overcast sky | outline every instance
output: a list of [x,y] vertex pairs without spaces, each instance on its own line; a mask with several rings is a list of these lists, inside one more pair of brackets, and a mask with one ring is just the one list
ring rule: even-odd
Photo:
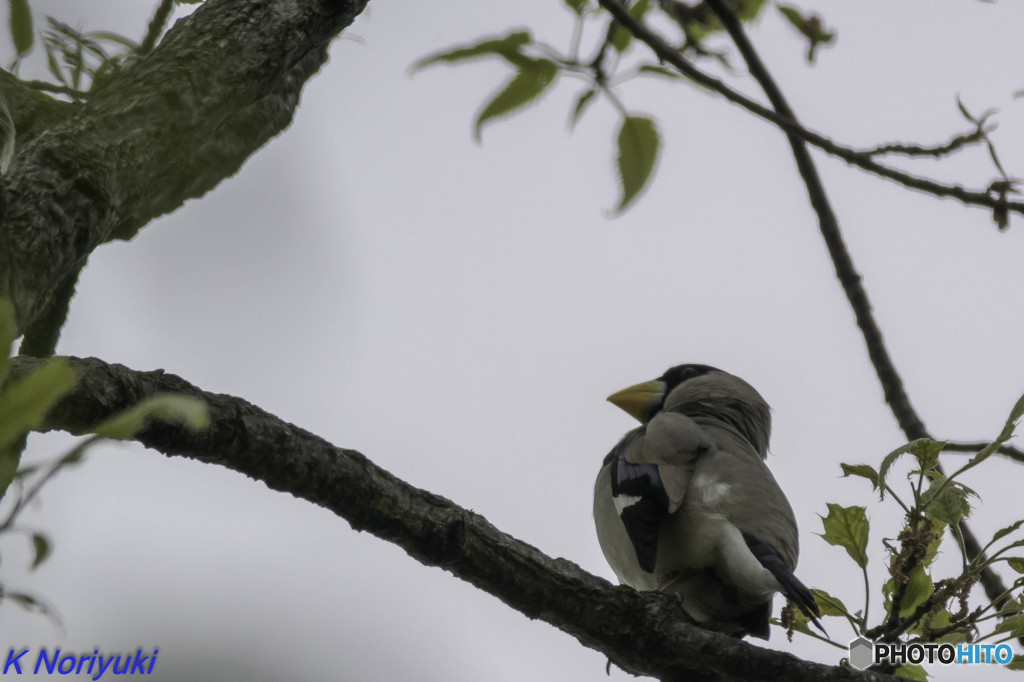
[[[592,483],[605,453],[633,423],[604,397],[683,362],[709,363],[748,379],[773,406],[772,470],[792,502],[801,531],[800,579],[861,608],[861,575],[844,551],[817,538],[827,502],[868,505],[872,590],[884,580],[882,538],[898,534],[898,508],[878,501],[865,481],[840,479],[839,462],[875,464],[902,442],[833,271],[782,133],[701,90],[664,80],[630,83],[618,93],[630,110],[656,116],[665,142],[657,176],[644,197],[621,218],[607,217],[618,193],[612,165],[617,112],[598,101],[570,136],[564,123],[581,84],[564,78],[535,108],[484,129],[482,146],[472,143],[472,120],[480,104],[510,73],[498,61],[407,74],[409,65],[427,53],[521,25],[563,48],[571,32],[570,15],[557,0],[506,3],[453,0],[442,3],[375,2],[331,49],[331,62],[307,85],[293,125],[214,191],[146,227],[133,242],[107,244],[94,253],[83,275],[58,352],[175,373],[207,390],[240,396],[343,447],[354,448],[407,482],[445,496],[543,551],[613,580],[593,534]],[[604,680],[605,657],[437,568],[423,567],[394,546],[353,529],[331,513],[224,469],[115,443],[94,449],[83,466],[55,480],[23,523],[50,533],[55,553],[35,574],[23,571],[30,557],[19,537],[2,544],[4,585],[43,594],[60,610],[67,632],[5,604],[0,609],[0,642],[92,652],[158,648],[161,679]],[[905,386],[929,429],[938,436],[969,441],[994,437],[1024,386],[1023,223],[999,233],[985,211],[903,189],[816,154],[828,190]],[[975,112],[998,107],[996,142],[1008,173],[1024,170],[1019,30],[1024,20],[1021,3],[862,2],[823,4],[840,38],[808,68],[804,44],[773,9],[750,32],[803,122],[843,143],[862,148],[897,140],[935,144],[969,128],[955,106],[957,94]],[[992,461],[965,479],[982,495],[971,524],[982,540],[1020,516],[1021,465]],[[38,22],[49,13],[73,25],[140,35],[155,2],[31,0]],[[943,161],[907,165],[927,175],[979,189],[996,176],[986,152],[976,149]],[[843,652],[775,629],[769,646],[835,665]],[[30,439],[32,461],[61,453],[71,439],[51,434]],[[853,635],[836,619],[827,628],[841,642]],[[954,570],[959,562],[950,543],[939,565]],[[736,75],[737,88],[759,95],[752,80]],[[39,54],[22,75],[42,75]],[[1006,671],[970,671],[1002,680]],[[930,669],[951,680],[957,671]]]

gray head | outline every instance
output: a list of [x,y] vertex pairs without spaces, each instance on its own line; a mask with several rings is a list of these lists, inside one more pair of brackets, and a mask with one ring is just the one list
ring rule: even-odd
[[711,366],[690,364],[671,368],[659,379],[667,385],[662,409],[682,413],[695,418],[704,418],[722,421],[736,429],[754,448],[763,459],[767,456],[771,425],[770,408],[762,396],[749,384],[740,378]]
[[657,379],[632,386],[611,396],[609,400],[645,424],[663,410],[678,412],[697,419],[717,420],[733,428],[746,439],[762,458],[766,458],[770,433],[770,408],[760,394],[751,386],[740,378],[713,367],[697,364],[686,364],[671,368]]

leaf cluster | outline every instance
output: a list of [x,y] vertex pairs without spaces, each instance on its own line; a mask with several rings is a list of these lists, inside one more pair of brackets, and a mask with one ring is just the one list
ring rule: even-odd
[[[903,524],[894,537],[880,540],[887,557],[888,579],[882,587],[884,613],[879,623],[873,623],[868,615],[871,592],[868,575],[870,521],[865,507],[828,504],[821,537],[828,543],[842,548],[864,574],[864,608],[852,612],[840,598],[821,590],[813,590],[823,615],[844,618],[857,636],[884,641],[904,640],[927,643],[976,643],[986,641],[999,644],[1024,635],[1024,545],[1024,540],[1009,540],[1024,524],[1023,518],[996,532],[980,554],[971,558],[958,525],[972,513],[971,501],[979,494],[961,481],[964,473],[984,463],[1013,436],[1014,430],[1024,413],[1024,396],[1015,404],[999,435],[953,473],[945,475],[938,458],[947,443],[924,438],[912,441],[888,454],[877,469],[867,464],[842,464],[843,475],[867,479],[879,494],[879,502],[888,497],[903,510]],[[971,609],[971,588],[978,582],[983,570],[1001,562],[1020,575],[1003,594]],[[952,537],[962,559],[960,572],[939,578],[934,562],[946,537]],[[909,493],[898,494],[891,481],[895,464],[908,457],[913,465],[906,476]],[[925,679],[927,675],[922,667],[907,663],[894,672],[912,679]],[[818,638],[801,615],[797,614],[792,628]],[[1024,667],[1024,657],[1015,656],[1009,667]]]
[[[46,29],[38,33],[52,81],[33,81],[28,84],[40,89],[66,95],[75,100],[82,100],[103,87],[132,59],[149,51],[166,28],[171,9],[177,4],[196,4],[202,0],[161,0],[142,40],[138,41],[111,31],[84,31],[64,23],[52,17],[46,17]],[[9,33],[17,54],[7,69],[16,74],[21,63],[32,51],[36,44],[36,33],[29,0],[8,0]]]
[[[577,94],[569,116],[569,128],[574,129],[584,113],[598,98],[604,98],[621,116],[615,138],[615,170],[620,188],[619,197],[611,213],[620,214],[632,205],[647,187],[657,165],[662,144],[657,126],[650,116],[629,111],[616,93],[617,87],[637,77],[684,78],[677,70],[629,54],[634,42],[633,34],[589,0],[564,0],[564,6],[573,14],[574,26],[567,49],[562,50],[537,39],[527,29],[520,29],[428,55],[411,66],[412,73],[440,63],[455,64],[490,57],[501,58],[512,68],[512,74],[482,105],[476,116],[473,127],[474,138],[479,142],[485,125],[519,111],[536,102],[563,77],[584,81],[584,88]],[[706,2],[687,3],[674,0],[636,0],[629,5],[628,14],[637,21],[660,21],[674,26],[680,33],[679,52],[693,59],[712,58],[727,64],[725,55],[709,49],[706,43],[708,37],[725,29]],[[809,41],[809,62],[819,46],[833,42],[835,34],[825,29],[819,15],[806,16],[793,6],[780,6],[779,10]],[[765,0],[730,0],[741,21],[754,21],[766,5]],[[590,50],[582,50],[584,38],[590,36]]]

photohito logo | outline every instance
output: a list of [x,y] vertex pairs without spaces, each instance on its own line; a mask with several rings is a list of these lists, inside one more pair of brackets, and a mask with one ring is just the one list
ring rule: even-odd
[[908,663],[915,664],[1008,664],[1014,655],[1009,644],[995,644],[907,643],[898,641],[887,643],[876,643],[861,636],[849,643],[849,662],[852,667],[863,670],[874,664],[886,663],[898,666]]

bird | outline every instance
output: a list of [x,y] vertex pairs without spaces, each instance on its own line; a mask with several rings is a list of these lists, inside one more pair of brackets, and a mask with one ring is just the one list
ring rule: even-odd
[[658,591],[677,596],[685,613],[694,624],[732,636],[768,639],[773,596],[781,592],[821,630],[819,609],[810,590],[794,575],[798,557],[798,531],[793,509],[766,464],[771,424],[770,406],[750,384],[736,376],[705,364],[684,364],[670,368],[658,379],[637,384],[612,395],[607,399],[642,423],[625,435],[605,458],[596,481],[593,510],[600,548],[620,582],[641,591]]

